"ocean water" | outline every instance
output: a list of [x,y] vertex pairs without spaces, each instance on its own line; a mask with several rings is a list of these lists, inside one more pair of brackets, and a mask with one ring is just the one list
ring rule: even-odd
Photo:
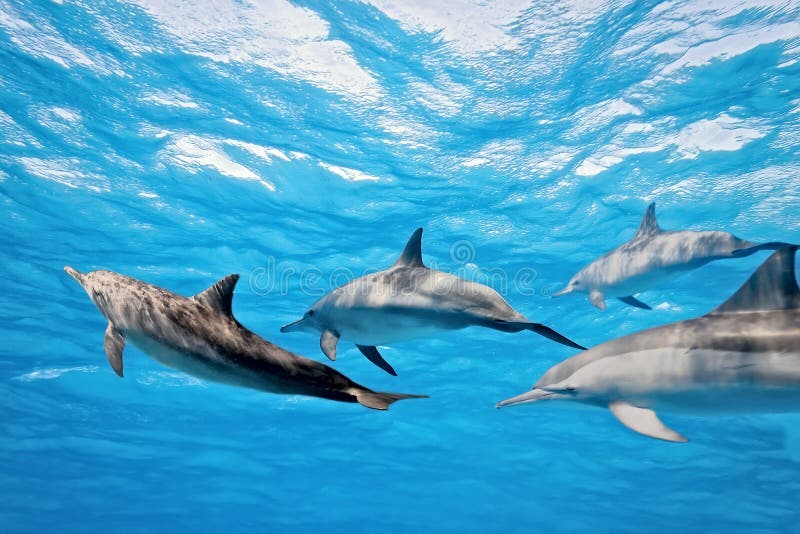
[[725,417],[662,416],[692,441],[680,445],[649,440],[624,428],[606,410],[547,405],[494,410],[494,402],[525,391],[547,369],[575,352],[529,332],[510,334],[474,328],[382,348],[400,376],[388,376],[344,343],[333,367],[373,389],[431,395],[429,399],[398,402],[386,413],[320,399],[272,395],[201,381],[163,367],[130,345],[125,350],[125,379],[115,376],[102,352],[105,321],[80,288],[61,270],[66,263],[83,271],[109,268],[186,295],[197,293],[228,273],[242,274],[232,306],[239,322],[293,352],[326,361],[314,336],[278,332],[326,291],[353,277],[390,266],[415,228],[424,227],[423,252],[426,263],[496,287],[516,309],[586,345],[708,312],[733,292],[768,254],[711,264],[639,297],[655,307],[649,312],[610,301],[607,312],[596,311],[585,297],[550,298],[580,267],[632,236],[648,203],[655,202],[662,228],[723,229],[750,240],[800,242],[800,9],[794,1],[424,1],[0,0],[0,277],[0,529],[5,532],[161,532],[189,531],[340,532],[486,532],[793,531],[800,517],[800,415],[745,414]]

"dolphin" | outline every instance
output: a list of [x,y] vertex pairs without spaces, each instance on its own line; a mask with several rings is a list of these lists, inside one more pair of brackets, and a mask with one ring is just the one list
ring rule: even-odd
[[659,227],[655,213],[655,202],[648,206],[637,232],[632,239],[587,265],[574,275],[566,287],[551,296],[555,297],[574,292],[588,292],[591,303],[600,310],[606,310],[605,296],[613,296],[629,305],[649,310],[651,307],[633,296],[674,277],[718,259],[746,257],[761,250],[777,250],[788,245],[787,243],[773,242],[758,244],[743,240],[729,233],[720,231],[664,231]]
[[498,407],[548,400],[569,400],[610,409],[622,424],[643,435],[672,442],[685,442],[686,438],[660,421],[655,412],[662,410],[681,413],[714,414],[753,412],[784,412],[800,410],[800,293],[795,276],[795,254],[798,246],[788,246],[770,256],[733,296],[707,315],[639,332],[601,344],[550,368],[528,392],[499,402]]
[[231,308],[234,288],[239,278],[236,274],[228,275],[204,291],[190,298],[183,297],[156,286],[111,271],[101,270],[82,273],[66,265],[65,271],[80,284],[108,321],[104,344],[106,355],[113,370],[122,378],[123,374],[122,355],[125,343],[129,341],[162,364],[202,379],[275,393],[305,395],[345,402],[358,403],[369,408],[384,410],[396,400],[423,397],[416,395],[376,392],[356,383],[332,368],[313,360],[296,355],[263,339],[240,324],[234,317]]
[[344,339],[354,343],[367,359],[385,371],[396,376],[396,371],[380,354],[376,346],[425,336],[441,330],[461,329],[470,326],[482,326],[506,332],[532,331],[573,348],[585,349],[545,325],[531,322],[515,310],[492,288],[440,271],[427,268],[422,261],[421,241],[423,229],[419,228],[413,233],[397,261],[388,269],[358,278],[332,291],[313,304],[302,318],[281,328],[281,332],[302,331],[321,334],[320,345],[323,352],[330,360],[335,360],[338,340]]

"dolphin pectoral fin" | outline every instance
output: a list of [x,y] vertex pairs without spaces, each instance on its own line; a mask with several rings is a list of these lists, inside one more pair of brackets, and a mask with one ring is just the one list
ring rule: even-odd
[[528,329],[547,338],[562,344],[568,346],[582,350],[586,350],[587,348],[574,342],[550,328],[544,325],[537,323],[530,323]]
[[603,311],[607,310],[606,309],[606,305],[603,293],[595,290],[590,292],[590,300],[593,305],[597,308]]
[[326,330],[321,334],[320,346],[324,354],[332,361],[336,360],[336,347],[340,336],[336,331]]
[[104,347],[108,360],[112,368],[118,376],[123,377],[123,364],[122,355],[125,344],[124,338],[115,328],[110,322],[105,332]]
[[628,296],[624,297],[618,297],[619,300],[628,305],[648,310],[652,310],[652,307],[645,303],[639,300],[632,296]]
[[380,354],[376,347],[371,346],[355,345],[367,359],[374,364],[386,372],[394,376],[398,376],[396,372],[392,367]]
[[653,410],[636,407],[624,401],[614,401],[609,404],[609,408],[621,423],[628,428],[636,432],[652,438],[673,442],[686,442],[689,440],[675,431],[665,426],[659,419]]

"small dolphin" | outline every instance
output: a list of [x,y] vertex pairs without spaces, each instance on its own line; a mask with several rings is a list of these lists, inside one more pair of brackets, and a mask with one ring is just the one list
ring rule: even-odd
[[422,263],[421,241],[423,229],[419,228],[412,235],[397,261],[388,269],[358,278],[330,292],[315,303],[300,319],[281,328],[281,332],[303,331],[321,334],[320,347],[329,360],[336,360],[336,345],[340,338],[353,342],[367,359],[385,371],[396,376],[396,372],[377,350],[376,346],[425,336],[440,330],[460,329],[470,326],[482,326],[506,332],[530,330],[560,343],[579,349],[584,348],[544,325],[531,322],[515,310],[492,288],[440,271],[430,269]]
[[574,276],[565,288],[551,295],[555,297],[574,292],[588,292],[591,303],[600,310],[606,310],[605,295],[616,297],[626,304],[649,310],[650,306],[633,296],[642,292],[685,272],[719,259],[746,257],[760,250],[776,250],[788,245],[787,243],[773,242],[758,244],[740,239],[727,232],[715,231],[664,231],[659,228],[655,213],[655,203],[650,203],[637,232],[632,239],[587,265]]
[[395,401],[423,396],[376,392],[359,385],[332,368],[313,360],[296,355],[268,342],[242,326],[233,316],[231,307],[234,287],[240,277],[235,274],[227,276],[203,292],[187,298],[127,276],[103,270],[83,274],[68,266],[64,270],[81,285],[109,323],[105,335],[104,347],[111,367],[121,378],[123,374],[122,353],[127,340],[164,365],[203,379],[275,393],[305,395],[352,403],[357,402],[369,408],[384,410]]
[[676,442],[688,441],[685,437],[664,425],[655,414],[657,410],[714,414],[756,412],[784,412],[800,410],[800,293],[795,276],[795,253],[798,246],[789,246],[773,254],[730,299],[705,316],[643,331],[607,342],[566,360],[547,371],[529,392],[500,402],[499,407],[538,401],[562,399],[609,408],[622,424],[635,431],[654,438]]

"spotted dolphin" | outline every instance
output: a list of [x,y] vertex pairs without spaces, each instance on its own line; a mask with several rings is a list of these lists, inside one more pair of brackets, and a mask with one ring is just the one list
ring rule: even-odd
[[548,400],[567,400],[609,408],[622,424],[635,431],[654,438],[676,442],[686,441],[685,437],[661,422],[655,412],[663,410],[681,413],[710,414],[800,411],[800,293],[795,276],[795,245],[773,253],[734,295],[707,315],[639,332],[604,343],[555,365],[543,375],[530,392],[499,402],[498,407]]
[[111,367],[119,376],[123,376],[123,350],[127,340],[164,365],[203,379],[275,393],[312,396],[344,402],[358,403],[370,408],[384,410],[395,401],[420,396],[373,391],[356,383],[332,368],[313,360],[296,355],[263,339],[240,324],[234,317],[231,309],[234,287],[240,277],[235,274],[227,276],[206,290],[190,298],[186,298],[161,288],[121,274],[103,270],[81,273],[67,265],[64,270],[82,286],[91,299],[108,321],[104,344],[106,354]]
[[337,344],[340,338],[354,343],[366,358],[385,371],[396,376],[395,370],[380,354],[375,346],[426,336],[438,331],[460,329],[470,326],[482,326],[506,332],[532,331],[573,348],[584,348],[544,325],[532,322],[516,311],[493,288],[426,267],[422,260],[421,242],[423,229],[419,228],[414,232],[397,261],[388,269],[358,278],[332,291],[313,304],[302,318],[281,328],[282,332],[302,331],[321,334],[320,345],[323,352],[329,359],[335,360]]
[[606,296],[613,296],[627,304],[646,309],[652,308],[638,299],[634,295],[657,286],[671,278],[719,259],[746,257],[760,250],[776,250],[788,245],[787,243],[773,242],[758,244],[743,240],[729,233],[720,231],[664,231],[659,227],[655,213],[655,203],[650,203],[638,230],[632,239],[587,265],[573,276],[565,288],[553,294],[554,297],[576,292],[587,292],[592,304],[599,309],[606,310]]

